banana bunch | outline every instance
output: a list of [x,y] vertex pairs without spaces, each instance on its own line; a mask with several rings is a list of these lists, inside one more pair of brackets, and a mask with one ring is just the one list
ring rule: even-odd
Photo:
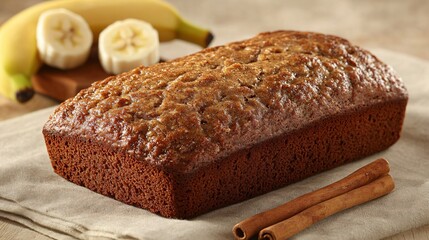
[[44,2],[33,6],[24,10],[11,18],[0,27],[0,93],[8,98],[13,99],[19,102],[25,102],[32,98],[34,93],[31,82],[31,78],[37,71],[42,64],[41,58],[38,54],[36,36],[36,30],[39,17],[44,12],[51,9],[64,8],[79,15],[85,19],[94,37],[94,41],[98,41],[99,34],[108,26],[117,21],[129,18],[146,21],[152,25],[157,31],[161,42],[175,39],[179,39],[199,45],[206,48],[213,38],[213,35],[207,30],[197,26],[183,19],[177,11],[169,4],[161,0],[58,0]]

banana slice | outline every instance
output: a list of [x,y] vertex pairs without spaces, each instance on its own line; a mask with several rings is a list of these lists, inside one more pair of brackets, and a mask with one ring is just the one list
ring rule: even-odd
[[110,25],[101,32],[99,38],[99,58],[102,66],[106,72],[116,74],[128,71],[141,65],[147,66],[159,62],[159,42],[158,33],[152,26],[152,25],[144,21],[135,19],[126,19],[124,20],[118,21]]
[[42,60],[48,65],[62,69],[68,69],[76,67],[84,63],[88,57],[93,40],[91,29],[85,19],[78,15],[66,9],[53,9],[43,12],[40,16],[37,25],[36,35],[38,52]]

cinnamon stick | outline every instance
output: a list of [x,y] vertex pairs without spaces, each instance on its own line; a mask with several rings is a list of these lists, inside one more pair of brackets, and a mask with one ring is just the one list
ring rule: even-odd
[[312,206],[350,191],[367,184],[388,173],[390,169],[388,161],[382,158],[380,158],[361,168],[344,178],[327,186],[315,191],[304,195],[273,209],[255,215],[237,224],[233,228],[233,234],[236,239],[242,240],[246,240],[258,234],[258,232],[264,228],[272,225],[289,218],[298,213]]
[[338,212],[383,196],[391,192],[395,186],[392,178],[390,175],[386,175],[368,184],[313,206],[288,219],[261,230],[259,234],[259,240],[283,240],[288,238],[303,230],[313,224],[321,220]]

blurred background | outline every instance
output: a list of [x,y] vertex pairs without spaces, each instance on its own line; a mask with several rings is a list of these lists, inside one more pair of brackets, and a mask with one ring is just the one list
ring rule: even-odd
[[[212,30],[215,36],[212,46],[243,39],[255,35],[260,32],[282,29],[313,31],[337,35],[345,38],[356,44],[368,49],[381,48],[414,56],[422,59],[429,60],[429,0],[377,0],[321,0],[317,1],[307,0],[248,0],[244,1],[238,0],[202,1],[190,0],[166,0],[173,5],[188,19]],[[39,109],[58,104],[57,101],[37,94],[32,100],[24,104],[15,103],[0,96],[0,120],[11,118]],[[40,0],[0,0],[0,23],[27,7],[42,1]],[[161,54],[163,58],[170,59],[197,51],[198,47],[178,41],[173,42],[162,45]]]

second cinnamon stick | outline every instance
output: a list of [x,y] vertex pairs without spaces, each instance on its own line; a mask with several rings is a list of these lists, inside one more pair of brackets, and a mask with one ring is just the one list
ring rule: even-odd
[[315,205],[286,220],[273,225],[262,230],[259,234],[259,240],[285,240],[315,223],[338,212],[375,199],[390,193],[394,188],[394,181],[390,175],[386,175],[368,184],[336,197]]

